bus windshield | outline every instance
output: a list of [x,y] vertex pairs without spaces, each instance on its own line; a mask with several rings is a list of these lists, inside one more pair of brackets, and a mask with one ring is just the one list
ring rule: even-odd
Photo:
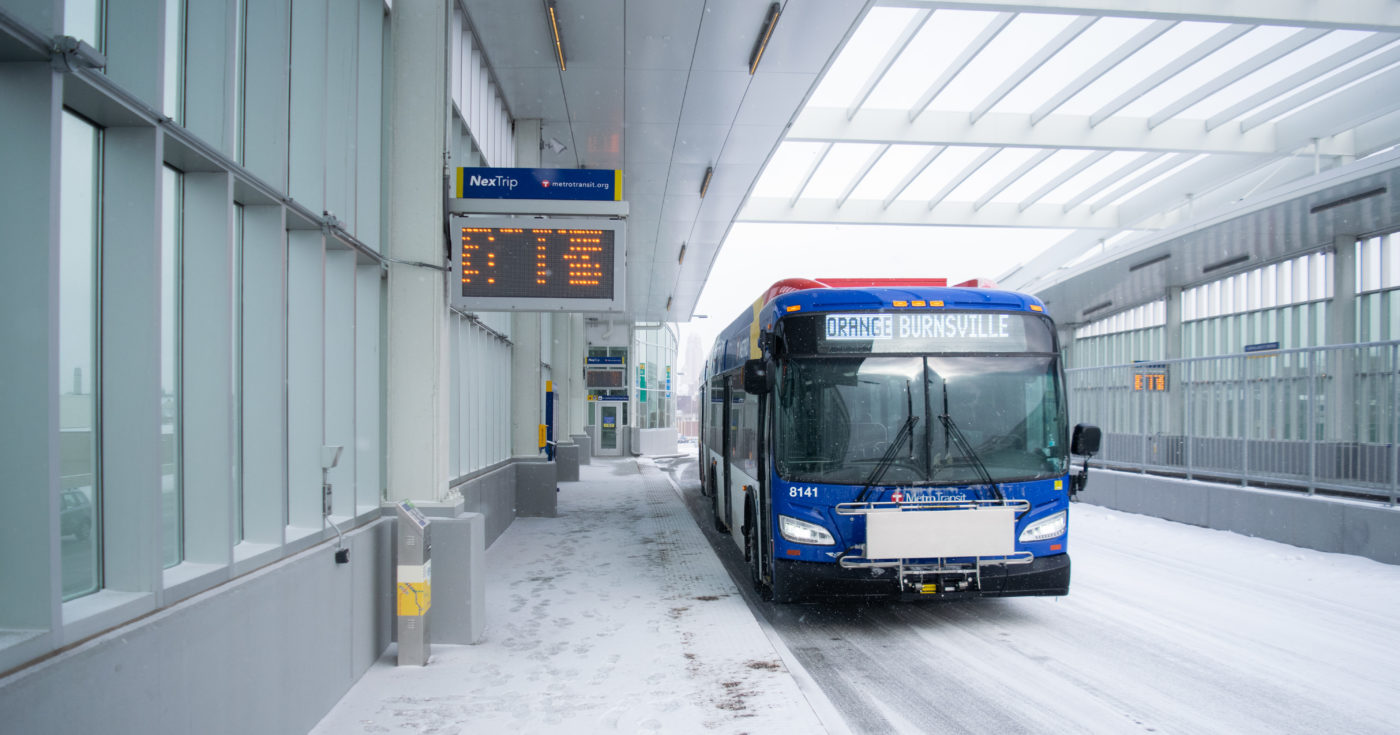
[[1053,356],[997,356],[827,357],[794,357],[781,362],[777,396],[776,435],[776,470],[786,481],[861,484],[886,453],[902,425],[912,422],[912,431],[900,444],[880,484],[888,485],[981,484],[975,462],[962,451],[939,416],[947,415],[960,431],[995,482],[1018,481],[1064,475],[1068,468],[1064,405]]

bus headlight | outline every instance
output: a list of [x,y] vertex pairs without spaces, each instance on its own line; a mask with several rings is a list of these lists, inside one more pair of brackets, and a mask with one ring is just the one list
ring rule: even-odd
[[1051,515],[1029,524],[1021,534],[1019,538],[1020,542],[1030,542],[1048,540],[1062,535],[1066,532],[1067,524],[1067,514],[1064,510]]
[[779,515],[779,530],[784,539],[790,542],[811,545],[834,545],[834,538],[828,530],[817,524],[793,518],[783,515]]

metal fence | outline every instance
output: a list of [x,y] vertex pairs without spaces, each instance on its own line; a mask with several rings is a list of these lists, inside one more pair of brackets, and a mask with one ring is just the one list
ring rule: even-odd
[[1067,371],[1070,412],[1073,422],[1096,424],[1103,430],[1103,446],[1097,461],[1108,466],[1275,487],[1361,496],[1396,503],[1400,482],[1400,427],[1399,394],[1400,342],[1381,342],[1071,369]]

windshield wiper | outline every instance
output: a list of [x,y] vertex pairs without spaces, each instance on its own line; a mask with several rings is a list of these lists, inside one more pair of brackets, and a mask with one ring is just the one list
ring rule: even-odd
[[952,437],[958,447],[970,461],[979,474],[979,478],[988,484],[997,499],[1004,502],[1005,498],[999,487],[965,437],[949,415],[945,413],[939,415],[939,419],[943,424],[948,435]]
[[[907,415],[895,437],[867,478],[855,502],[864,502],[870,489],[879,482],[883,475],[892,464],[906,438],[911,437],[913,428],[920,418],[912,414],[912,392],[908,381],[906,381]],[[911,442],[911,458],[914,449]]]

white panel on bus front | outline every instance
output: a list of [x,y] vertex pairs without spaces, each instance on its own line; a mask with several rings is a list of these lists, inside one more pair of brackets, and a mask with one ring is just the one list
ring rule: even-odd
[[873,510],[866,516],[867,526],[866,559],[907,559],[988,556],[1002,556],[1014,553],[1014,508],[993,507],[942,511],[903,511],[896,509]]

